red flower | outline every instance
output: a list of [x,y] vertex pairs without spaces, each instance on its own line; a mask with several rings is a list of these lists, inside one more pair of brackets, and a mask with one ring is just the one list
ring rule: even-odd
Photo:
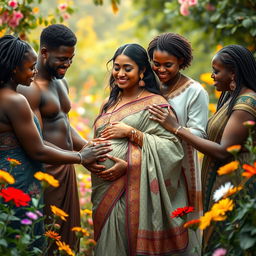
[[13,201],[17,208],[18,207],[23,206],[27,206],[29,201],[31,200],[30,196],[22,191],[22,190],[14,188],[15,187],[9,187],[5,189],[2,189],[0,192],[0,196],[2,196],[4,198],[5,202]]
[[189,213],[194,211],[194,208],[189,206],[186,206],[182,208],[178,208],[172,212],[171,218],[181,217]]

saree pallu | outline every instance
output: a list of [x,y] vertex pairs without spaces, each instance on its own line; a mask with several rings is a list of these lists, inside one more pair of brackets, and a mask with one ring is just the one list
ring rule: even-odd
[[[202,182],[203,194],[204,212],[209,211],[213,203],[212,197],[214,192],[222,185],[231,180],[228,175],[217,176],[217,171],[220,167],[234,160],[232,157],[223,161],[219,161],[215,159],[208,156],[205,156],[203,160],[202,169]],[[228,110],[228,106],[229,102],[226,102],[209,120],[207,128],[208,139],[217,143],[220,143],[224,129],[229,119]],[[232,110],[242,110],[248,112],[256,117],[256,93],[246,93],[246,94],[239,95],[234,106]],[[209,240],[213,230],[210,228],[204,231],[204,245],[206,246]],[[239,156],[245,158],[246,158],[248,153],[244,152]],[[256,137],[254,133],[254,142],[256,139]]]
[[[113,156],[121,158],[128,162],[127,174],[112,182],[105,181],[92,174],[92,196],[95,239],[97,243],[95,251],[96,256],[103,256],[127,255],[131,256],[140,255],[172,255],[185,250],[188,243],[188,234],[182,225],[183,221],[179,218],[171,219],[169,214],[177,208],[187,206],[187,199],[186,188],[181,168],[181,164],[183,156],[183,151],[181,143],[176,136],[170,133],[157,123],[149,119],[149,113],[146,107],[154,103],[166,108],[168,103],[162,96],[152,95],[128,103],[117,109],[112,113],[106,113],[99,116],[95,122],[95,137],[99,137],[101,132],[108,124],[111,115],[111,122],[120,121],[143,132],[143,144],[142,148],[126,139],[128,138],[111,140],[113,150],[110,152]],[[113,162],[108,159],[104,163],[107,169],[112,166]]]

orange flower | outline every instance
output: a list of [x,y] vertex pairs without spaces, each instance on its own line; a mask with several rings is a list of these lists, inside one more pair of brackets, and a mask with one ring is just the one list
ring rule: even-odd
[[232,200],[228,198],[224,199],[223,199],[213,205],[211,211],[215,213],[216,213],[215,216],[217,215],[221,215],[221,216],[225,215],[227,211],[232,211],[234,207],[234,205],[233,200]]
[[245,172],[242,173],[242,176],[249,178],[250,178],[255,175],[256,175],[256,161],[255,161],[253,166],[248,164],[243,164],[243,166],[242,166],[245,171]]
[[192,220],[187,222],[183,225],[185,229],[186,228],[190,228],[193,229],[197,228],[200,223],[200,220],[198,219],[194,219],[196,220]]
[[88,209],[85,209],[81,211],[81,213],[87,215],[92,216],[92,211]]
[[57,233],[53,231],[49,230],[47,231],[46,231],[44,235],[54,240],[60,240],[61,236]]
[[13,184],[15,183],[15,180],[13,176],[7,172],[6,171],[0,170],[0,183],[4,183]]
[[73,227],[71,230],[78,233],[76,234],[80,237],[85,236],[89,236],[90,235],[88,231],[87,230],[80,227]]
[[219,168],[217,172],[219,176],[220,175],[223,175],[228,174],[234,171],[238,168],[239,164],[239,162],[237,161],[233,161]]
[[21,165],[21,162],[15,159],[11,158],[7,158],[7,162],[8,160],[10,164],[13,168],[14,167],[18,165]]
[[75,255],[71,249],[69,245],[64,242],[58,241],[56,241],[57,247],[58,245],[58,250],[61,251],[65,251],[68,255],[72,256],[76,256]]
[[239,187],[234,187],[229,189],[227,193],[222,197],[225,198],[226,198],[232,195],[241,190],[242,190],[243,187],[241,186],[237,186]]
[[211,73],[204,73],[200,75],[200,80],[201,80],[206,83],[210,85],[213,85],[214,83],[213,79],[211,77]]
[[90,244],[94,246],[96,245],[96,241],[93,239],[89,239],[85,242],[87,245],[91,245]]
[[241,145],[235,145],[231,146],[226,149],[229,153],[233,154],[237,154],[241,149]]
[[52,210],[53,214],[59,217],[63,220],[66,221],[66,217],[70,216],[65,212],[57,207],[53,205],[49,206],[51,207],[51,212]]
[[53,177],[53,176],[43,172],[36,172],[34,175],[35,178],[43,182],[43,187],[48,187],[46,186],[50,185],[54,187],[58,187],[59,185],[59,181]]
[[211,223],[213,216],[212,212],[210,211],[206,212],[201,218],[200,216],[200,222],[199,227],[202,231],[203,230],[208,227]]

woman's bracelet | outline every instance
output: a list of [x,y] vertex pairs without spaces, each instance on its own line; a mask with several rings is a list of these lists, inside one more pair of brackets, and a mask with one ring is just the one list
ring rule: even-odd
[[175,135],[178,135],[178,131],[182,128],[183,128],[183,126],[179,126],[174,132]]
[[143,133],[141,131],[134,129],[132,129],[128,137],[130,140],[132,142],[140,146],[141,148],[143,144]]
[[80,163],[78,164],[82,164],[82,156],[80,152],[77,152],[78,155],[80,159]]

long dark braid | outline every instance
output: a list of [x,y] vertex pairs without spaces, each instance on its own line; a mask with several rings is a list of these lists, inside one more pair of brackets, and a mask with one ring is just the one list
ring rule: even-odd
[[[153,71],[150,64],[148,56],[146,51],[143,47],[138,44],[125,44],[117,49],[113,57],[109,60],[107,64],[114,62],[117,57],[118,56],[122,54],[126,55],[127,56],[131,59],[138,65],[139,69],[139,71],[145,70],[143,79],[145,83],[145,89],[150,92],[161,95],[160,88],[159,84]],[[109,83],[110,89],[110,94],[108,102],[103,106],[102,112],[106,112],[109,107],[113,106],[117,100],[119,95],[122,90],[115,84],[115,80],[112,74],[110,77]]]
[[0,38],[0,87],[11,79],[13,70],[16,68],[14,67],[20,66],[23,60],[25,53],[29,51],[31,48],[29,44],[23,41],[18,38],[11,35],[6,35]]
[[149,43],[147,51],[151,60],[153,59],[153,54],[155,50],[165,51],[169,54],[174,56],[179,59],[183,58],[183,62],[180,66],[181,69],[184,69],[190,66],[191,62],[193,58],[191,45],[187,39],[182,36],[178,34],[167,32],[169,33],[164,33],[157,36]]
[[230,97],[230,101],[228,109],[228,115],[230,115],[234,106],[236,100],[243,86],[244,86],[256,92],[256,62],[253,55],[249,50],[244,47],[240,45],[228,45],[220,50],[216,55],[227,69],[234,72],[235,74],[236,89],[231,92],[222,93],[217,106],[217,111]]

